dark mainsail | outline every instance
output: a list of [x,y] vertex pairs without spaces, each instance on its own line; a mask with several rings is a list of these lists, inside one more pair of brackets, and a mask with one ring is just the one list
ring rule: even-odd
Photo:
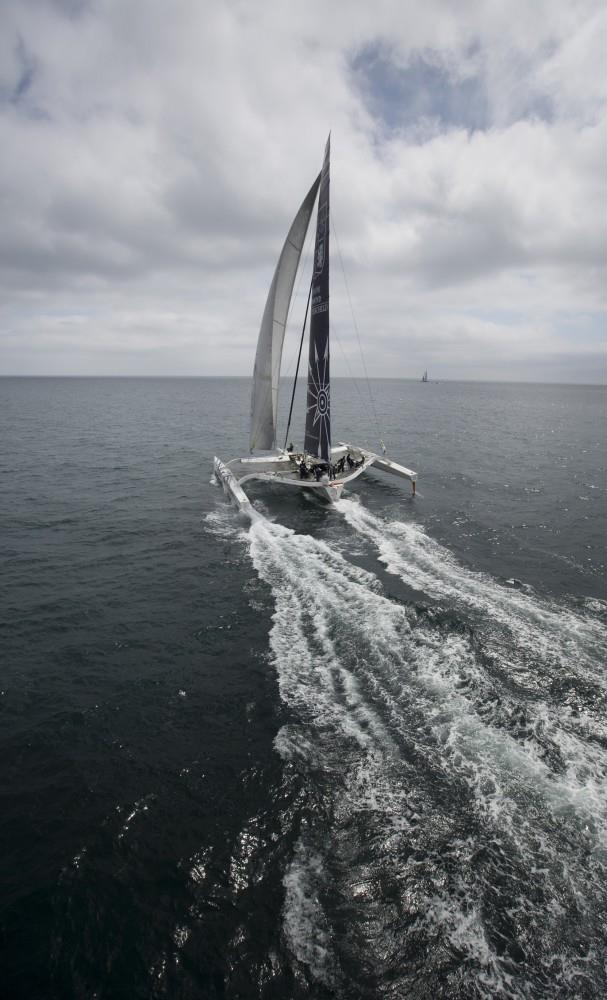
[[311,298],[311,312],[306,420],[304,450],[308,454],[326,461],[330,461],[331,449],[330,417],[329,340],[329,183],[330,135],[326,145],[319,190],[318,211]]

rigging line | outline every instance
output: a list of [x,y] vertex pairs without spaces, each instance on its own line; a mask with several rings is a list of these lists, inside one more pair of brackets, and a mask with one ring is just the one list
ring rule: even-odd
[[331,339],[336,341],[340,349],[344,361],[350,377],[353,383],[361,403],[362,408],[368,413],[368,405],[363,396],[357,379],[354,374],[348,358],[333,322],[331,322]]
[[366,381],[378,438],[383,447],[382,434],[378,419],[363,352],[361,340],[359,331],[355,316],[341,251],[339,239],[333,215],[331,212],[331,223],[335,237],[345,286],[353,323],[357,338],[361,360]]
[[292,415],[298,375],[304,338],[309,308],[314,277],[314,274],[312,274],[302,329],[299,348],[297,363],[294,379],[287,426],[285,437],[284,447],[286,450]]

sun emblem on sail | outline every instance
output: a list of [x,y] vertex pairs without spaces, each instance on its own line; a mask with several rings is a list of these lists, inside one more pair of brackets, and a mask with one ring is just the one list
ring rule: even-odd
[[313,426],[318,428],[318,434],[319,442],[330,440],[330,387],[328,379],[328,367],[329,353],[327,344],[322,362],[319,358],[315,348],[315,364],[309,366],[309,376],[308,391],[311,404],[308,408],[308,413],[313,412]]

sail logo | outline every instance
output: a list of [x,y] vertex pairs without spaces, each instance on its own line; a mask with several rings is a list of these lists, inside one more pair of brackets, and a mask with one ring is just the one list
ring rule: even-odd
[[319,381],[317,382],[312,368],[310,365],[309,373],[311,384],[308,402],[312,402],[307,408],[307,413],[313,413],[312,422],[313,427],[320,423],[318,432],[319,438],[319,442],[324,437],[328,442],[330,435],[330,427],[329,423],[330,411],[330,387],[328,383],[320,384],[320,371],[317,366],[316,375]]
[[319,273],[323,269],[325,258],[325,243],[324,238],[318,242],[316,249],[315,262],[315,273]]
[[318,418],[326,415],[329,409],[329,402],[328,387],[324,387],[319,390],[317,401],[317,415],[315,421],[315,424]]
[[320,274],[323,270],[327,253],[327,236],[328,204],[326,201],[321,205],[319,205],[318,213],[316,239],[314,272],[315,276]]
[[326,460],[330,460],[330,395],[329,372],[329,345],[327,340],[324,347],[324,352],[320,358],[315,343],[313,351],[314,358],[309,362],[308,375],[308,390],[306,420],[306,451]]

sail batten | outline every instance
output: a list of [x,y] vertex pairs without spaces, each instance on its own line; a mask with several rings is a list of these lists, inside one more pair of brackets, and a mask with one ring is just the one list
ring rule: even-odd
[[312,283],[309,358],[304,451],[308,454],[329,463],[331,456],[329,321],[329,230],[330,136],[326,145],[320,180],[316,237],[314,255],[314,269]]
[[272,449],[276,443],[276,427],[280,370],[284,337],[293,287],[321,176],[320,173],[305,198],[289,230],[273,277],[265,307],[258,340],[255,362],[251,406],[251,422],[250,449]]

